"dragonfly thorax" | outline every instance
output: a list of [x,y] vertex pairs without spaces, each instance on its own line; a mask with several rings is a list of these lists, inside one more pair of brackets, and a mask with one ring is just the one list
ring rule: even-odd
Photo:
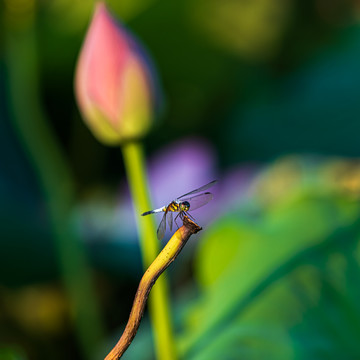
[[190,203],[187,201],[180,201],[176,200],[169,204],[167,208],[163,208],[165,209],[164,211],[180,212],[184,211],[188,211],[190,207]]

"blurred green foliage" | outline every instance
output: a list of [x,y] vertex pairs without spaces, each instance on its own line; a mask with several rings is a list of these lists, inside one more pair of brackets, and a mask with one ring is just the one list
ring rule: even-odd
[[0,358],[3,360],[26,360],[26,358],[24,354],[22,354],[22,351],[9,347],[7,348],[0,348]]
[[[185,320],[186,332],[180,343],[186,358],[202,359],[237,358],[258,359],[264,358],[277,359],[301,358],[306,359],[333,358],[355,358],[359,356],[358,337],[360,328],[358,299],[359,293],[356,285],[359,274],[359,205],[351,200],[347,201],[340,197],[322,194],[315,188],[303,191],[290,199],[283,199],[275,207],[261,212],[249,219],[244,215],[232,215],[228,219],[207,232],[197,254],[196,271],[201,287],[202,294],[191,309]],[[230,257],[228,245],[233,250]]]
[[[330,173],[345,176],[345,171],[339,173],[339,161],[320,162],[294,174],[294,165],[309,165],[309,159],[293,158],[282,160],[262,173],[254,182],[253,192],[246,205],[236,211],[228,213],[204,232],[194,260],[194,273],[198,286],[198,294],[188,293],[178,304],[177,312],[178,342],[180,353],[184,359],[336,359],[340,358],[355,359],[360,356],[358,341],[360,326],[359,288],[357,284],[360,273],[360,230],[358,194],[354,197],[353,189],[343,187],[344,181],[332,182]],[[139,340],[143,348],[135,346],[136,352],[126,359],[148,358],[144,352],[146,335],[142,334]],[[276,181],[281,181],[283,193],[275,197]],[[293,179],[286,186],[283,179]]]
[[[260,174],[250,182],[247,194],[231,205],[222,202],[221,191],[214,201],[218,207],[213,223],[191,242],[168,272],[173,279],[172,298],[179,353],[186,359],[354,359],[360,358],[360,318],[358,282],[359,276],[359,208],[360,172],[358,162],[348,158],[359,158],[360,29],[358,4],[355,0],[221,1],[109,0],[110,7],[143,42],[151,53],[159,71],[166,102],[163,115],[144,142],[149,156],[184,137],[193,136],[206,140],[213,150],[213,160],[218,166],[220,187],[229,170],[242,168],[247,163],[254,163]],[[0,358],[9,359],[85,358],[78,345],[73,312],[60,279],[60,270],[45,193],[32,159],[14,125],[14,116],[19,113],[28,127],[28,135],[37,137],[43,157],[54,170],[47,173],[62,192],[61,169],[51,156],[53,148],[47,147],[48,137],[39,136],[37,121],[44,121],[73,181],[74,188],[70,200],[77,209],[97,192],[104,193],[103,200],[122,201],[123,166],[118,150],[105,148],[96,142],[81,121],[73,97],[73,77],[76,60],[93,8],[93,2],[65,0],[44,1],[26,0],[6,0],[1,3],[0,88]],[[131,234],[111,240],[100,232],[94,243],[85,243],[83,251],[95,280],[95,293],[108,335],[101,353],[105,354],[115,342],[128,315],[141,271],[138,247]],[[151,334],[146,317],[135,340],[123,359],[153,359]],[[23,33],[32,39],[16,59],[17,70],[10,74],[9,51],[24,44],[18,36],[30,23],[31,31]],[[230,189],[235,195],[241,186],[235,182]],[[16,91],[10,89],[11,76],[16,79]],[[82,319],[89,330],[88,318]],[[175,181],[172,173],[168,183]]]

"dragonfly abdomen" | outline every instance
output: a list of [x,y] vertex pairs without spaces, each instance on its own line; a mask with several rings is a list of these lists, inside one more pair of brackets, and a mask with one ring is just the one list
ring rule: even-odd
[[163,212],[167,209],[164,207],[161,208],[145,212],[140,215],[143,216],[156,213]]

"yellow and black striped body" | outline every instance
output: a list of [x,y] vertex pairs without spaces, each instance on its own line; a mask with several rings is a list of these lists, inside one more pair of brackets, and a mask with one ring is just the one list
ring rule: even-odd
[[185,201],[181,202],[173,201],[165,208],[164,209],[165,212],[170,212],[168,211],[175,212],[179,212],[188,211],[190,207],[190,206],[189,202]]

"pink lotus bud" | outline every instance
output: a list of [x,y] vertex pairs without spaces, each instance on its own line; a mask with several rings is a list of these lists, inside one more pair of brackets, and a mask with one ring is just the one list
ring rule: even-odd
[[119,24],[115,20],[108,11],[104,3],[100,2],[96,5],[95,12],[79,57],[75,77],[75,91],[79,107],[86,123],[97,139],[109,145],[114,145],[126,140],[141,138],[148,130],[152,120],[153,104],[153,79],[148,65],[139,46],[126,30]]

